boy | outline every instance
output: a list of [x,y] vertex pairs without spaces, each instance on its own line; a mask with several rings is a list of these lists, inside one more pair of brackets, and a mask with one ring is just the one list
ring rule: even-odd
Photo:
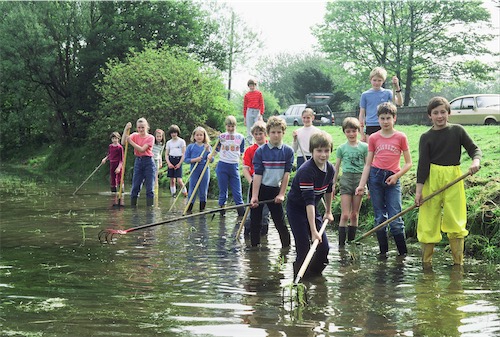
[[[257,121],[252,127],[251,132],[254,139],[255,143],[247,148],[244,153],[243,158],[243,175],[249,184],[248,198],[250,199],[252,194],[252,183],[254,172],[253,157],[254,159],[255,152],[260,146],[266,144],[267,142],[266,124],[262,121]],[[263,208],[263,223],[261,231],[261,235],[266,235],[268,231],[269,217],[269,209],[266,203]],[[246,220],[244,225],[245,227],[244,236],[247,237],[250,235],[250,222],[251,217],[249,215]]]
[[184,158],[186,147],[185,140],[179,137],[180,133],[180,128],[174,124],[169,127],[168,133],[171,138],[166,144],[165,149],[165,158],[168,168],[167,177],[171,178],[170,179],[170,190],[173,198],[176,193],[176,179],[180,186],[182,194],[187,198],[187,190],[185,185],[182,179],[182,165]]
[[[339,224],[339,249],[345,247],[346,235],[348,241],[354,241],[358,224],[359,212],[362,200],[362,195],[356,195],[355,190],[358,185],[365,165],[368,152],[368,144],[358,141],[358,136],[361,131],[359,120],[352,117],[346,117],[342,124],[342,129],[348,141],[338,147],[336,153],[337,159],[336,159],[333,189],[333,196],[335,196],[336,185],[338,178],[340,165],[342,165],[342,175],[340,179],[341,211],[341,216]],[[349,219],[351,224],[348,225]]]
[[[235,131],[237,122],[235,116],[228,116],[225,120],[226,132],[219,135],[219,143],[215,151],[220,153],[219,161],[216,167],[216,172],[219,190],[219,205],[222,209],[226,203],[228,195],[228,190],[230,187],[236,205],[243,204],[241,181],[239,170],[239,160],[244,151],[244,147],[245,143],[243,135]],[[237,208],[238,216],[243,216],[244,208]],[[213,151],[209,155],[207,160],[210,162],[215,154]],[[220,214],[225,214],[223,209]]]
[[422,204],[424,195],[428,195],[460,176],[461,147],[465,148],[473,162],[469,168],[470,175],[479,171],[482,153],[461,125],[449,124],[450,106],[449,102],[443,97],[435,97],[430,100],[427,108],[427,112],[433,124],[432,128],[421,136],[419,144],[419,159],[417,171],[417,178],[415,202],[419,208],[417,232],[417,238],[422,244],[422,259],[424,264],[430,264],[435,244],[442,240],[441,231],[447,233],[453,258],[454,265],[463,265],[464,237],[468,235],[466,228],[467,217],[466,212],[466,201],[463,181],[459,182]]
[[[321,237],[318,232],[322,225],[323,220],[333,221],[333,216],[331,212],[332,190],[334,171],[333,165],[328,162],[333,146],[332,138],[328,133],[321,131],[311,136],[309,150],[312,154],[312,159],[305,162],[295,174],[287,200],[287,216],[295,240],[296,252],[296,260],[293,264],[294,278],[295,278],[305,259],[310,247],[310,242],[318,239],[320,243],[306,271],[304,277],[320,275],[328,263],[329,246],[325,231]],[[323,217],[318,212],[318,203],[324,194],[327,208]]]
[[249,144],[252,144],[252,138],[251,129],[254,123],[258,121],[264,113],[265,108],[264,101],[262,94],[259,90],[256,90],[257,82],[251,78],[247,83],[247,85],[249,88],[249,92],[246,93],[244,97],[243,108],[243,112],[245,125],[247,129],[247,140]]
[[299,149],[301,153],[297,155],[297,169],[307,160],[311,158],[311,154],[309,151],[309,144],[311,135],[316,132],[320,131],[318,128],[312,125],[314,118],[315,118],[313,110],[310,108],[306,108],[302,113],[302,117],[303,127],[293,131],[293,142],[292,146],[294,150],[297,154]]
[[250,231],[251,241],[251,246],[255,247],[260,244],[260,237],[262,222],[262,215],[263,205],[258,205],[259,200],[265,200],[274,199],[274,203],[269,203],[268,206],[270,212],[275,226],[279,233],[281,243],[283,248],[289,247],[290,243],[290,235],[285,223],[285,218],[282,204],[284,200],[294,157],[294,153],[292,148],[282,143],[283,137],[286,129],[286,125],[285,121],[276,116],[272,116],[268,120],[266,128],[269,138],[269,142],[263,145],[256,150],[253,161],[255,171],[253,179],[251,204],[252,202]]
[[[389,102],[385,102],[379,105],[377,113],[379,122],[382,129],[371,135],[368,144],[368,153],[365,166],[358,186],[356,190],[356,195],[363,195],[367,181],[375,216],[375,226],[401,212],[402,207],[401,196],[401,191],[399,179],[411,168],[412,164],[407,137],[404,133],[394,130],[394,124],[396,120],[396,106]],[[406,256],[407,250],[404,229],[404,221],[399,217],[389,224],[395,242],[400,256]],[[379,257],[385,258],[388,251],[387,225],[376,232],[380,251]],[[400,161],[401,153],[403,153],[405,164],[400,169]]]
[[[393,101],[398,106],[402,106],[402,100],[401,91],[398,78],[394,75],[392,79],[393,91],[382,88],[387,76],[387,71],[381,67],[375,67],[370,74],[370,80],[372,88],[362,93],[360,101],[360,107],[359,120],[363,131],[362,136],[362,141],[368,142],[369,135],[370,135],[381,129],[377,116],[377,107],[380,103]],[[363,129],[366,125],[366,130]]]

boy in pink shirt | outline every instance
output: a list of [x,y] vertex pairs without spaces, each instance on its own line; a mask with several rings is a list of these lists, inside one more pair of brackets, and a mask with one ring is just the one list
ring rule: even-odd
[[[381,130],[371,135],[368,144],[368,154],[362,176],[356,191],[356,195],[363,195],[367,181],[375,216],[375,226],[401,212],[402,207],[401,196],[401,189],[399,179],[411,168],[412,164],[407,137],[404,133],[395,130],[394,125],[396,121],[396,106],[388,101],[378,105],[377,114]],[[400,256],[405,256],[407,251],[404,228],[404,222],[400,216],[389,224],[391,232],[393,236]],[[380,257],[386,257],[388,250],[387,226],[385,226],[376,232],[380,250]],[[402,153],[405,161],[404,167],[400,168],[400,159]]]

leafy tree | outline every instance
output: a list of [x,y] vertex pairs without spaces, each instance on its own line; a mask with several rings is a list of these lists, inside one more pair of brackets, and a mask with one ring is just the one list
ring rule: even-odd
[[123,61],[115,60],[108,63],[103,75],[98,91],[102,98],[101,106],[96,115],[96,120],[91,129],[91,137],[98,143],[103,141],[104,136],[115,130],[122,130],[127,121],[134,123],[139,117],[145,117],[152,128],[165,128],[174,123],[180,127],[183,134],[186,138],[196,126],[204,124],[217,129],[221,127],[229,109],[228,101],[224,97],[225,92],[220,75],[190,57],[182,51],[164,47],[159,49],[148,48],[140,52],[133,52]]
[[332,74],[335,68],[330,61],[318,55],[301,55],[281,54],[274,58],[265,58],[260,62],[258,67],[263,87],[272,92],[278,100],[280,105],[285,107],[292,104],[301,103],[305,102],[305,98],[306,94],[314,92],[332,92],[337,95],[330,105],[338,110],[338,107],[351,99],[340,89]]
[[489,22],[490,14],[482,5],[482,1],[437,1],[431,0],[413,1],[397,0],[387,1],[377,0],[375,1],[337,1],[328,3],[324,24],[317,25],[314,32],[322,48],[336,64],[349,69],[360,78],[365,78],[370,69],[376,66],[382,66],[402,79],[405,94],[404,105],[408,105],[414,85],[427,78],[472,77],[483,77],[494,69],[479,62],[461,61],[453,56],[490,54],[483,44],[494,37],[486,32],[492,26]]

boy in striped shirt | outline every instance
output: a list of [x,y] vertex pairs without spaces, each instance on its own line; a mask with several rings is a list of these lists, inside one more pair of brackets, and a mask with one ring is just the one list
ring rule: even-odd
[[[311,136],[309,149],[312,154],[312,159],[305,162],[298,170],[292,182],[291,188],[287,198],[287,216],[295,240],[296,252],[296,260],[293,265],[294,279],[304,261],[310,247],[311,241],[318,239],[320,243],[306,271],[304,277],[320,275],[328,263],[329,244],[325,232],[320,237],[319,232],[324,220],[334,221],[331,209],[333,179],[335,170],[332,164],[328,161],[333,147],[332,138],[327,132],[321,131]],[[317,205],[324,194],[326,206],[325,215],[319,214]]]
[[267,200],[274,199],[274,203],[267,203],[268,207],[275,226],[278,231],[283,249],[290,246],[290,234],[285,223],[285,218],[282,204],[284,199],[294,158],[294,153],[292,148],[282,143],[286,127],[285,121],[275,116],[269,118],[266,127],[267,133],[269,137],[269,142],[261,146],[256,150],[253,161],[254,169],[255,170],[253,179],[251,204],[252,202],[250,231],[251,241],[251,246],[256,246],[260,245],[260,235],[262,223],[262,218],[263,204],[258,205],[259,200]]

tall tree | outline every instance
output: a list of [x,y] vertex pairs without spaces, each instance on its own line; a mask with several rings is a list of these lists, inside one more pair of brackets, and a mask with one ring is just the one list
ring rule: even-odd
[[404,105],[408,105],[414,84],[427,78],[449,78],[453,76],[484,76],[493,68],[477,62],[471,62],[455,56],[475,56],[490,54],[484,44],[494,38],[488,32],[491,27],[489,13],[482,5],[482,1],[446,1],[424,0],[418,1],[396,0],[387,1],[378,0],[374,1],[337,1],[328,3],[325,23],[315,26],[314,33],[322,48],[335,63],[351,69],[353,73],[363,78],[374,66],[382,66],[402,80],[404,91]]

